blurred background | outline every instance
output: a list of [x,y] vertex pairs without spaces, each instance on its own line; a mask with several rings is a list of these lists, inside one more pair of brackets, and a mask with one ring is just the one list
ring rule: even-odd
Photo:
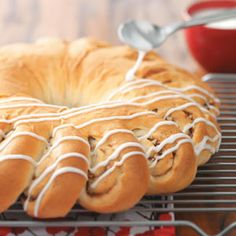
[[[182,11],[193,1],[191,0],[0,0],[0,45],[17,42],[31,42],[41,37],[58,37],[69,40],[75,39],[79,37],[90,36],[109,41],[114,44],[120,44],[117,34],[117,28],[120,23],[130,19],[143,19],[163,25],[182,19]],[[195,65],[187,50],[182,31],[171,37],[158,51],[163,56],[171,62],[179,65],[191,70],[195,70]]]

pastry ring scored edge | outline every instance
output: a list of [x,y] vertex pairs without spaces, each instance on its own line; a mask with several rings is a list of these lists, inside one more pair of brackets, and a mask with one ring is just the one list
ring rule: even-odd
[[153,52],[147,53],[137,71],[134,79],[130,81],[124,80],[126,73],[136,64],[137,52],[125,46],[113,47],[106,43],[91,39],[80,39],[71,43],[56,39],[38,41],[34,45],[20,44],[7,46],[0,49],[0,79],[1,83],[0,92],[1,157],[0,162],[0,209],[2,213],[23,194],[24,209],[29,215],[39,218],[52,218],[65,216],[77,201],[84,207],[92,211],[108,213],[126,210],[134,205],[146,194],[158,194],[175,192],[188,186],[195,177],[197,166],[205,163],[219,148],[221,136],[216,117],[219,113],[219,100],[208,85],[184,70],[170,65]]

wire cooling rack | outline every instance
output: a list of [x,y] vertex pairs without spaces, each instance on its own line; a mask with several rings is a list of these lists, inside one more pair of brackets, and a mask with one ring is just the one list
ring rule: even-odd
[[[208,235],[207,230],[190,220],[199,213],[213,214],[235,212],[236,216],[236,74],[232,75],[218,74],[209,74],[202,79],[207,81],[214,89],[221,100],[221,115],[218,119],[221,126],[223,139],[220,150],[215,156],[211,158],[211,161],[199,169],[195,180],[186,190],[167,196],[159,196],[145,197],[133,208],[126,213],[121,214],[117,217],[118,213],[104,216],[98,214],[89,212],[78,205],[74,207],[66,218],[60,220],[48,221],[40,221],[32,219],[25,214],[22,208],[22,204],[18,202],[8,210],[0,215],[0,226],[15,227],[56,227],[60,226],[75,227],[85,226],[90,227],[133,226],[139,227],[143,226],[151,228],[165,226],[175,226],[177,229],[179,226],[191,228],[199,235]],[[236,220],[227,226],[222,223],[217,235],[223,236],[236,227]],[[173,212],[176,216],[175,220],[169,221],[158,221],[160,214]],[[141,216],[141,220],[133,220],[127,221],[124,215],[134,213]],[[189,214],[189,219],[179,220],[178,214]]]

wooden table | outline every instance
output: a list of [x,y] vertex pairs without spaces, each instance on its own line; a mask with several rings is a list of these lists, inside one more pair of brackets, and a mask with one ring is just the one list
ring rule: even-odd
[[[0,0],[0,45],[20,41],[24,41],[28,42],[33,41],[41,37],[59,37],[70,40],[80,37],[87,36],[92,36],[100,39],[107,40],[115,44],[120,43],[118,39],[116,31],[119,24],[129,19],[142,19],[149,20],[156,23],[165,24],[181,19],[181,14],[186,7],[192,0],[99,0]],[[158,51],[161,54],[169,60],[169,61],[193,70],[195,66],[187,50],[182,32],[171,37]]]

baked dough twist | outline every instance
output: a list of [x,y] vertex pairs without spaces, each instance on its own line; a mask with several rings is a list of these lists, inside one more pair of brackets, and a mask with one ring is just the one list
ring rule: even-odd
[[90,39],[80,39],[70,43],[55,39],[40,41],[33,45],[23,44],[11,45],[0,49],[0,126],[2,140],[0,146],[0,211],[4,211],[17,200],[20,195],[25,196],[24,208],[29,215],[40,218],[52,218],[65,216],[77,201],[84,207],[97,212],[115,212],[128,209],[138,202],[144,194],[154,194],[174,192],[187,187],[195,177],[197,165],[205,163],[218,148],[220,143],[220,133],[216,120],[218,114],[219,102],[208,85],[185,71],[168,64],[153,52],[147,53],[131,82],[125,79],[126,74],[135,63],[137,58],[137,52],[125,46],[113,47],[106,43]]

